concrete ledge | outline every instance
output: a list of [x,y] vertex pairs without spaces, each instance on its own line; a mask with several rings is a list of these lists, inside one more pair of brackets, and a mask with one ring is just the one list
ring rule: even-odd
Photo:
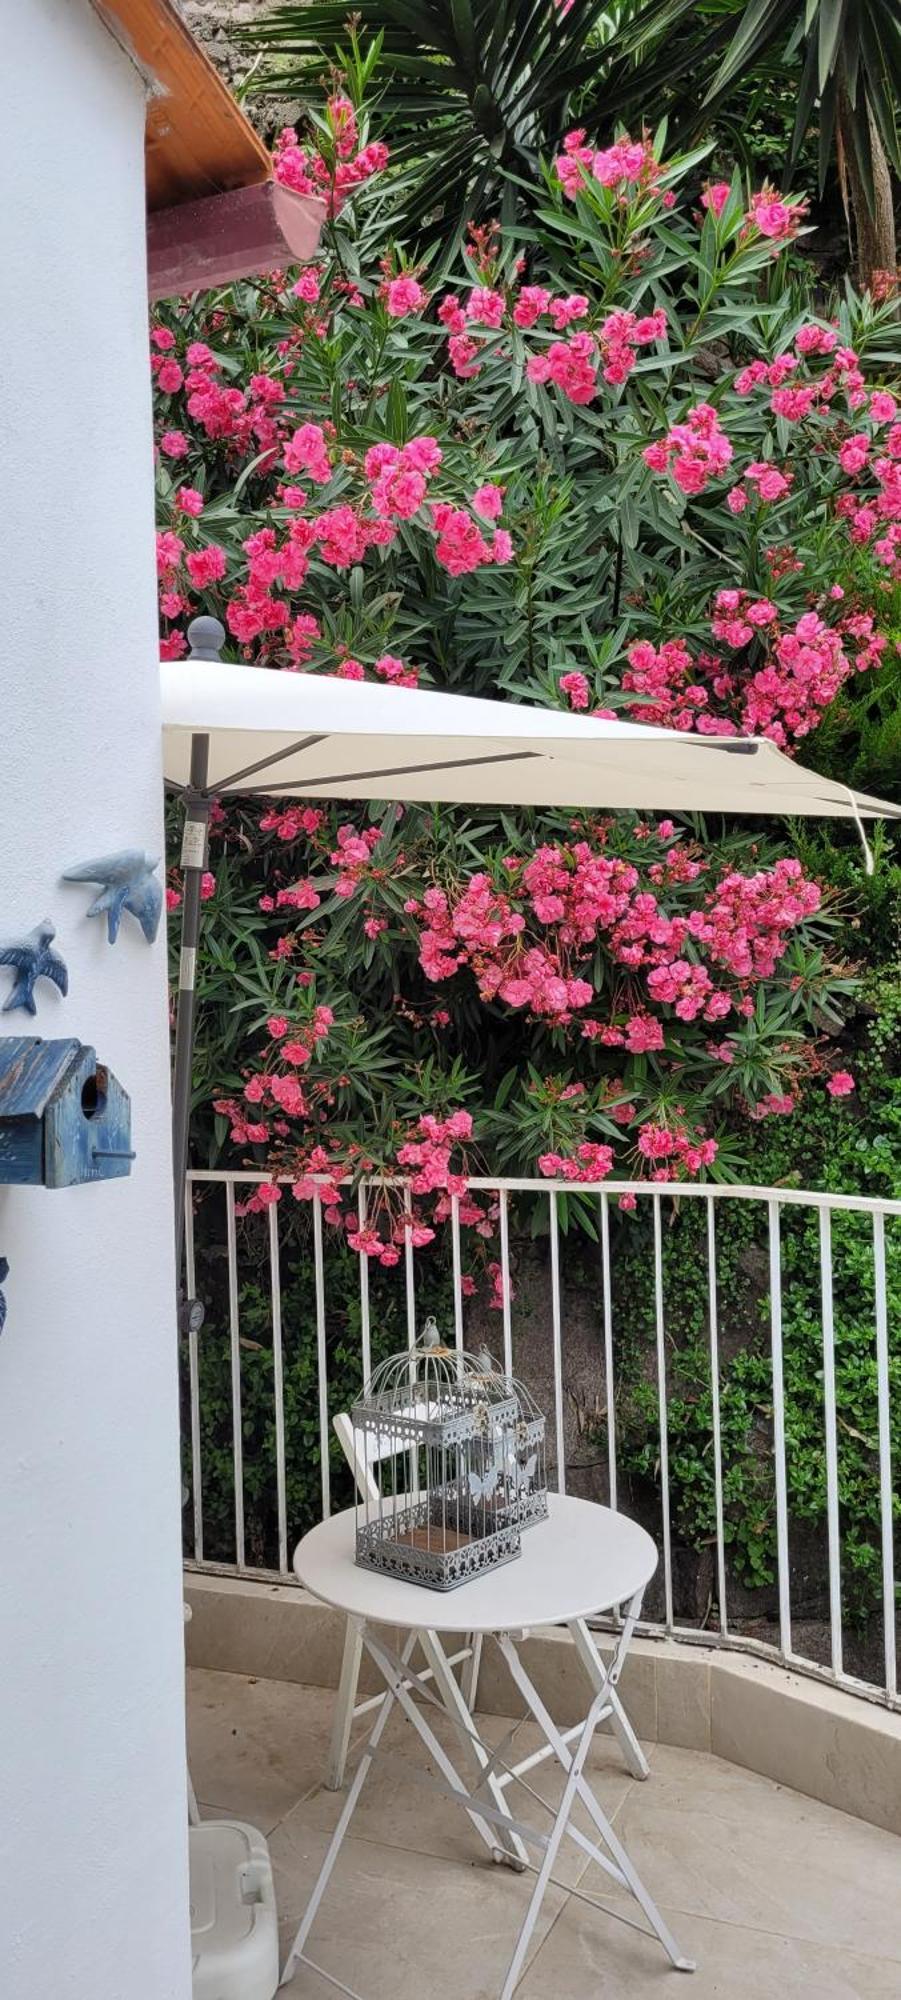
[[[638,1639],[633,1644],[619,1690],[634,1727],[641,1738],[712,1753],[901,1836],[901,1717],[845,1692],[750,1656],[666,1640]],[[188,1573],[184,1591],[193,1615],[186,1629],[187,1658],[192,1666],[324,1687],[337,1687],[344,1637],[344,1619],[294,1586]],[[566,1632],[549,1628],[524,1641],[527,1669],[558,1722],[575,1723],[585,1712],[586,1682]],[[482,1711],[511,1715],[522,1713],[522,1702],[495,1647],[485,1647],[478,1699]],[[378,1681],[369,1663],[364,1661],[361,1692],[375,1692]],[[601,1638],[601,1653],[611,1650]]]

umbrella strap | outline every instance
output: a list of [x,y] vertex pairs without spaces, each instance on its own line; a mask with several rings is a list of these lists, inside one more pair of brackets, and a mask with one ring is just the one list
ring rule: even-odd
[[863,851],[865,872],[869,877],[875,873],[875,863],[873,853],[867,838],[855,795],[851,787],[839,781],[840,787],[847,797]]

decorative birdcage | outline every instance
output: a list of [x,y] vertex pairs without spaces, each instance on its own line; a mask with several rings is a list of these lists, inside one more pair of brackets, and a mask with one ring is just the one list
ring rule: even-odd
[[431,1319],[414,1349],[391,1357],[375,1370],[352,1414],[355,1457],[360,1470],[356,1531],[356,1560],[363,1566],[437,1590],[450,1590],[519,1555],[522,1529],[547,1514],[544,1420],[529,1393],[507,1376],[487,1352],[475,1356],[444,1345]]

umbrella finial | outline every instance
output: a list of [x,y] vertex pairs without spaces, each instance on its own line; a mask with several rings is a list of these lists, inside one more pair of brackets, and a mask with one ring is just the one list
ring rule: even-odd
[[221,657],[221,650],[226,638],[225,628],[219,620],[210,616],[199,616],[191,621],[187,629],[187,634],[190,644],[189,659],[212,660],[219,661]]

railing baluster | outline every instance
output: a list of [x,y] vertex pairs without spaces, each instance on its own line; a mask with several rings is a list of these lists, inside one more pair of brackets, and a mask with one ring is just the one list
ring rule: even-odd
[[[360,1274],[361,1346],[362,1377],[364,1383],[369,1381],[372,1369],[371,1350],[370,1303],[369,1280],[369,1261],[364,1252],[360,1252],[359,1260]],[[366,1229],[368,1215],[367,1192],[365,1184],[361,1183],[358,1193],[358,1207],[359,1227],[361,1232]]]
[[229,1180],[226,1191],[229,1312],[233,1442],[234,1510],[237,1565],[242,1569],[245,1564],[245,1529],[244,1522],[241,1375],[235,1203],[235,1184]]
[[557,1489],[561,1494],[566,1492],[565,1437],[563,1397],[562,1332],[557,1194],[552,1188],[549,1193],[549,1216],[553,1358],[557,1471]]
[[330,1517],[330,1447],[328,1393],[325,1301],[322,1206],[321,1197],[317,1191],[313,1202],[314,1258],[319,1430],[321,1462],[321,1490],[323,1519]]
[[501,1275],[504,1367],[507,1376],[513,1373],[511,1300],[510,1285],[508,1192],[506,1188],[500,1188],[499,1193],[499,1219]]
[[412,1215],[412,1197],[408,1184],[404,1189],[404,1213],[405,1225],[404,1236],[405,1250],[404,1254],[407,1339],[408,1350],[415,1347],[417,1338],[416,1319],[414,1253],[411,1233]]
[[836,1676],[843,1672],[843,1655],[840,1524],[839,1514],[833,1287],[831,1221],[829,1208],[821,1208],[819,1215],[821,1300],[823,1359],[824,1411],[827,1495],[827,1521],[831,1646],[831,1663]]
[[[188,1329],[188,1354],[191,1443],[191,1488],[193,1525],[194,1560],[203,1562],[202,1448],[201,1443],[198,1334],[196,1329]],[[194,1240],[193,1188],[190,1182],[185,1183],[185,1229],[184,1244],[186,1295],[190,1300],[196,1296],[196,1282]]]
[[873,1214],[873,1234],[877,1374],[880,1498],[885,1674],[887,1697],[892,1704],[898,1699],[895,1631],[896,1609],[895,1600],[892,1459],[884,1216],[880,1211]]
[[462,1354],[464,1347],[461,1241],[460,1226],[459,1198],[455,1194],[451,1199],[451,1220],[454,1326],[456,1352]]
[[725,1636],[728,1628],[727,1619],[721,1419],[720,1398],[715,1218],[715,1205],[712,1197],[707,1197],[707,1215],[708,1309],[710,1337],[711,1392],[714,1466],[715,1512],[717,1528],[717,1578],[720,1633]]
[[664,1301],[663,1282],[661,1196],[655,1193],[652,1197],[653,1216],[655,1317],[658,1388],[659,1437],[664,1571],[665,1613],[667,1629],[671,1630],[674,1622],[670,1510]]
[[617,1471],[615,1418],[611,1266],[608,1197],[603,1192],[600,1197],[600,1217],[605,1373],[609,1505],[614,1511],[617,1507]]
[[774,1443],[778,1578],[780,1617],[780,1650],[785,1657],[791,1654],[791,1621],[785,1435],[784,1384],[783,1376],[780,1205],[778,1199],[768,1201],[771,1344],[773,1395]]
[[286,1576],[290,1575],[287,1546],[286,1460],[280,1262],[280,1252],[278,1228],[278,1205],[272,1202],[268,1209],[269,1249],[272,1314],[274,1396],[275,1410],[277,1508],[279,1555],[279,1571]]

